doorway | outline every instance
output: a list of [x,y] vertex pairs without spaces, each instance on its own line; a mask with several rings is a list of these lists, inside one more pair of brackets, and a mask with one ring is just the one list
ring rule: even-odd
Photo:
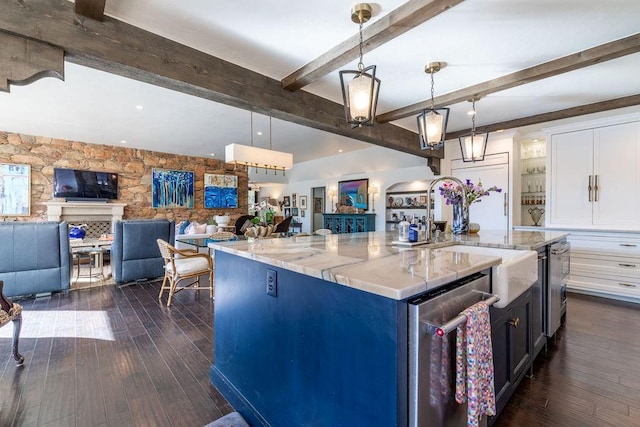
[[312,190],[312,200],[310,201],[311,221],[311,232],[313,232],[324,227],[323,213],[325,212],[325,187],[313,187]]

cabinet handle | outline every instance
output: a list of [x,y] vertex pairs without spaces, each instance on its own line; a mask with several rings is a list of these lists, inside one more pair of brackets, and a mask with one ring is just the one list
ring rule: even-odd
[[594,200],[596,202],[598,202],[598,190],[599,192],[598,179],[599,175],[594,175],[595,177],[594,194],[595,195]]
[[636,268],[636,265],[633,264],[619,263],[619,266],[624,267]]
[[588,188],[588,201],[591,202],[592,202],[592,182],[593,178],[592,175],[589,175]]
[[631,284],[619,282],[619,285],[625,287],[636,288],[637,286],[638,285],[632,284]]
[[519,324],[520,319],[518,318],[513,318],[509,320],[509,324],[515,328],[517,328]]
[[619,245],[625,247],[637,247],[637,245],[635,244],[624,243],[620,243]]
[[505,192],[503,196],[503,200],[504,216],[508,216],[508,193]]

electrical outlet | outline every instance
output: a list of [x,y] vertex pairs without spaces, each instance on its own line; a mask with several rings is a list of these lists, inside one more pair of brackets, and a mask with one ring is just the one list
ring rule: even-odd
[[273,297],[277,297],[277,272],[274,270],[267,269],[267,294],[273,296]]

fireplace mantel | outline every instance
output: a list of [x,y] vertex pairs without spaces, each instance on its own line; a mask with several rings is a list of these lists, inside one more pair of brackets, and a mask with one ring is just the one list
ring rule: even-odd
[[45,203],[47,207],[47,216],[49,221],[59,221],[63,220],[68,222],[73,221],[111,221],[112,225],[116,220],[122,220],[124,211],[125,203],[82,202],[56,202],[55,201]]

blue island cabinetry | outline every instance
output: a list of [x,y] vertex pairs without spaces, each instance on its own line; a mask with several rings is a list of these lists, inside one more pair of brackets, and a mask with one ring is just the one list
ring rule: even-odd
[[[407,426],[407,302],[395,300],[222,252],[216,251],[216,291],[214,363],[210,371],[211,381],[252,426],[270,425],[275,426]],[[275,274],[275,296],[267,294],[267,274]]]
[[323,214],[324,221],[324,228],[332,230],[332,232],[337,234],[346,233],[368,232],[375,231],[375,214]]

